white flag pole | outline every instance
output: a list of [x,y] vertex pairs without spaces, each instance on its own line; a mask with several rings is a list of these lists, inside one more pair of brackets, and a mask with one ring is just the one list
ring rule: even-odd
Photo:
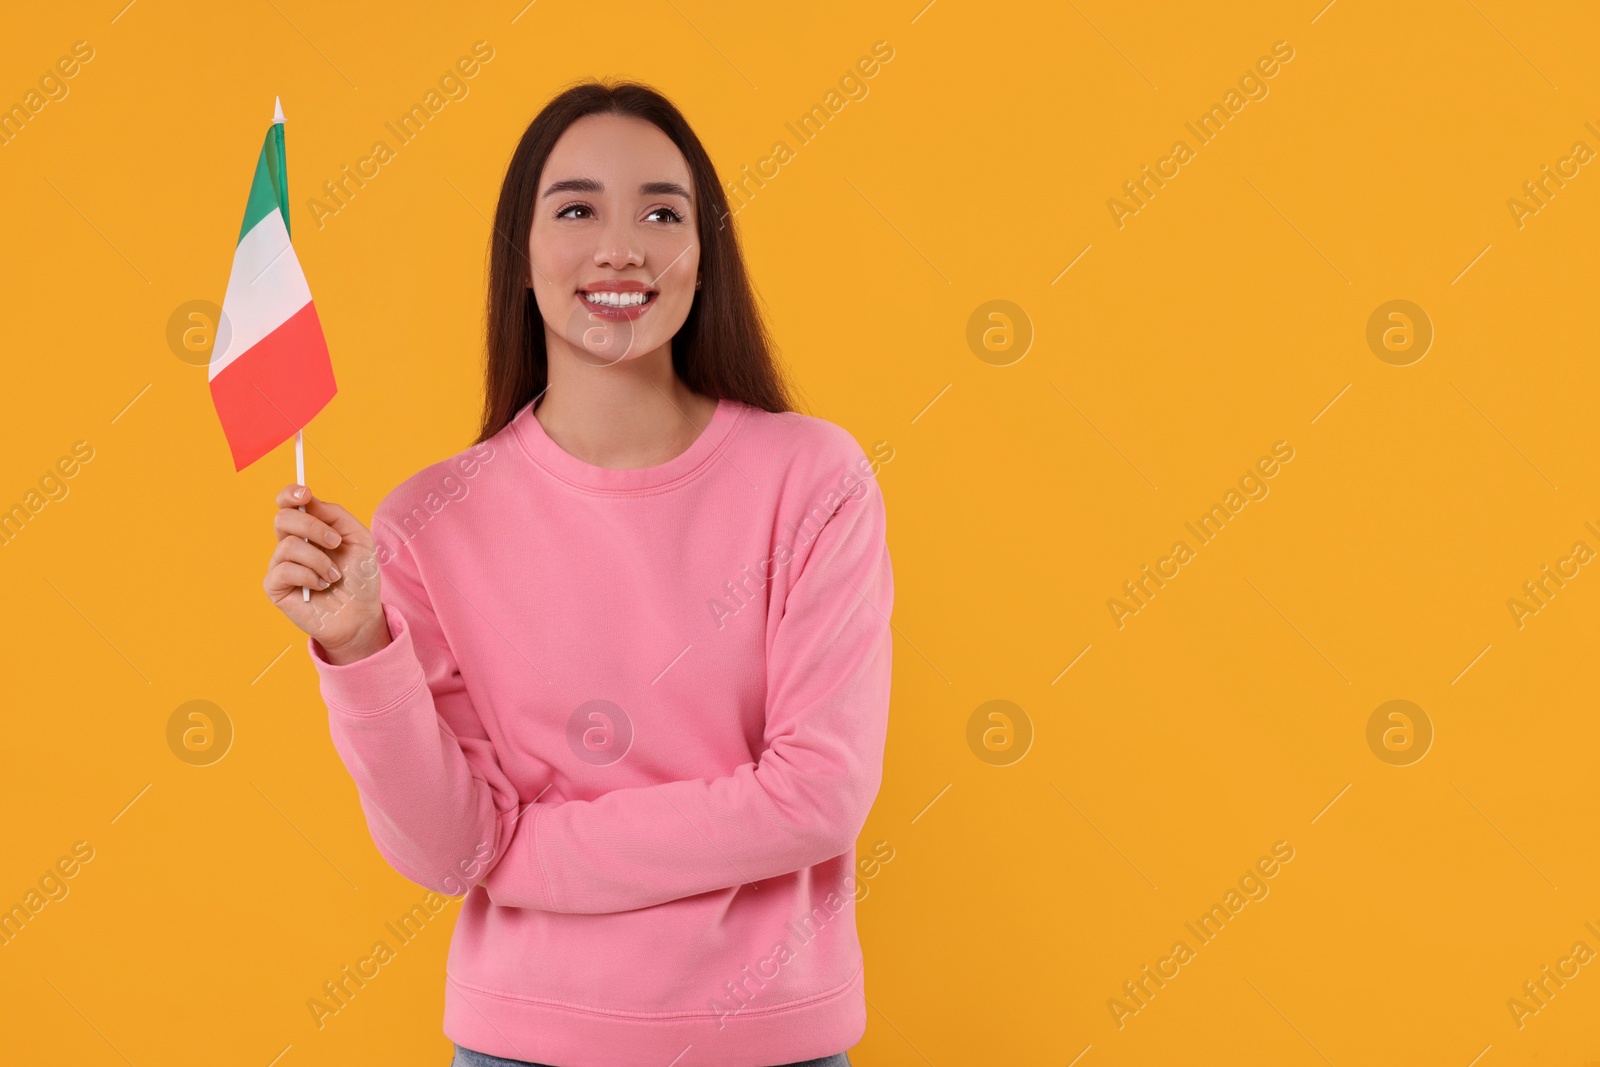
[[[303,439],[301,430],[297,429],[295,437],[296,478],[297,484],[305,485]],[[283,123],[285,118],[281,105],[281,98],[275,96],[274,117],[274,124]],[[302,586],[303,601],[308,602],[310,598],[310,590],[308,586]],[[307,508],[303,505],[299,505],[298,510],[304,513]],[[302,539],[309,542],[309,538]]]
[[[301,431],[297,429],[295,437],[296,476],[297,484],[305,485],[303,440]],[[303,601],[309,602],[310,597],[310,588],[302,585]],[[305,505],[301,505],[297,508],[302,512],[306,511]],[[309,538],[302,538],[309,542]]]

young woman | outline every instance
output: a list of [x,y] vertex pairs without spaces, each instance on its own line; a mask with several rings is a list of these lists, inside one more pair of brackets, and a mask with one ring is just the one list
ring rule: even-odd
[[673,105],[645,85],[588,82],[557,95],[529,125],[508,166],[491,235],[485,416],[475,445],[408,478],[377,505],[370,531],[346,509],[292,485],[279,492],[266,594],[306,634],[336,749],[352,776],[377,851],[401,874],[438,895],[464,895],[448,954],[443,1030],[456,1046],[454,1064],[574,1067],[843,1067],[866,1026],[863,960],[855,926],[855,842],[880,786],[890,686],[893,583],[876,468],[847,431],[791,409],[759,317],[717,175],[702,145]]

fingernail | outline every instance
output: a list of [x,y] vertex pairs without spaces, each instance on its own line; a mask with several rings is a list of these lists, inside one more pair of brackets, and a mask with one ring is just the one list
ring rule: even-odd
[[326,534],[325,539],[326,543],[330,546],[337,546],[340,540],[339,536],[334,532],[330,532]]
[[337,566],[330,566],[329,575],[331,581],[337,581],[340,576]]
[[303,488],[297,488],[293,495],[295,499],[303,499],[306,494],[306,490]]

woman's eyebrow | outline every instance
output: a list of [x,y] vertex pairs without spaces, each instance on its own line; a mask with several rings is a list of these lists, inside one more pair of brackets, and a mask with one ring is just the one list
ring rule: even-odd
[[[541,196],[545,198],[565,192],[577,192],[599,194],[604,192],[604,185],[596,179],[588,178],[573,178],[558,181],[551,184]],[[681,184],[671,181],[653,181],[640,184],[639,195],[643,196],[662,195],[675,195],[692,202],[690,194]]]

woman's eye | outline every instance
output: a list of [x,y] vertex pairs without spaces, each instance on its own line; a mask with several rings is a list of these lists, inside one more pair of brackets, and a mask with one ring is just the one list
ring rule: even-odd
[[[647,218],[651,218],[663,213],[669,217],[668,221],[675,223],[680,223],[684,221],[685,216],[671,207],[661,206],[651,210]],[[583,211],[592,213],[592,209],[589,205],[581,203],[576,203],[565,206],[555,213],[556,218],[570,217],[568,212]]]

